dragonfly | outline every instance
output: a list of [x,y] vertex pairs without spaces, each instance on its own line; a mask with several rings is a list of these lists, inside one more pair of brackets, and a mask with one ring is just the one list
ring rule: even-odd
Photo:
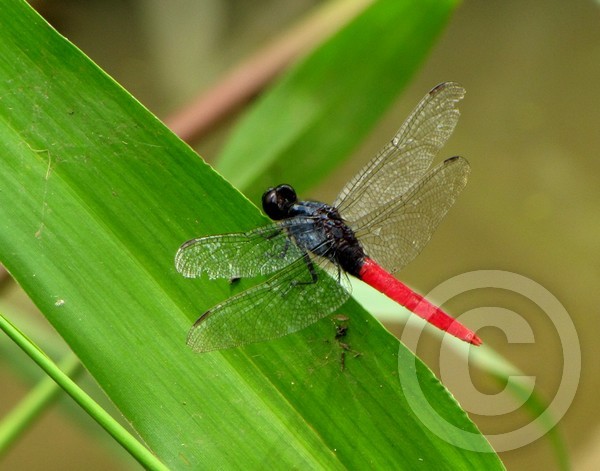
[[347,275],[356,277],[445,332],[474,345],[483,343],[476,334],[393,276],[415,258],[431,238],[433,233],[466,184],[470,168],[467,160],[459,156],[451,157],[430,169],[433,159],[452,133],[459,118],[458,104],[466,92],[458,83],[444,82],[433,88],[418,104],[388,144],[353,178],[343,188],[332,205],[316,201],[299,201],[294,188],[286,183],[266,190],[262,198],[263,210],[274,222],[246,232],[205,236],[186,241],[178,250],[175,257],[176,270],[188,279],[206,275],[211,279],[236,279],[268,275],[267,280],[233,296],[203,313],[188,332],[187,343],[196,353],[220,350],[281,337],[305,328],[338,309],[350,296],[350,285]]

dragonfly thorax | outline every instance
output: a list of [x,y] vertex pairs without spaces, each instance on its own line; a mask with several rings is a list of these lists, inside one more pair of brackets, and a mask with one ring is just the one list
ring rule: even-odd
[[362,246],[353,231],[344,221],[335,207],[318,201],[298,201],[290,206],[288,213],[290,218],[299,218],[299,224],[291,224],[286,228],[297,244],[303,249],[314,254],[328,259],[349,273],[356,276],[360,270],[365,256]]

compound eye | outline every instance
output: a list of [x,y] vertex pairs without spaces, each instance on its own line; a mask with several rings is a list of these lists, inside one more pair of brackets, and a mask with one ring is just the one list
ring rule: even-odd
[[289,185],[284,184],[274,188],[270,188],[263,194],[262,201],[263,209],[270,218],[274,220],[280,220],[289,217],[289,211],[292,205],[298,200],[294,189]]
[[295,191],[292,186],[287,184],[283,184],[278,186],[275,190],[278,196],[279,200],[286,204],[291,205],[297,202],[297,196]]

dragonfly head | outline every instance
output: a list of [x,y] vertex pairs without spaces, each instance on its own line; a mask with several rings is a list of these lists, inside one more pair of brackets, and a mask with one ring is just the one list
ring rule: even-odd
[[290,208],[297,202],[297,196],[295,190],[289,185],[283,184],[274,188],[270,188],[263,194],[262,199],[263,210],[272,220],[280,220],[289,217]]

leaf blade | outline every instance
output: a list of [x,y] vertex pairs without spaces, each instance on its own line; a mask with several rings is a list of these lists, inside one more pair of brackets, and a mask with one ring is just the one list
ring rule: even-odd
[[[332,339],[332,327],[326,319],[294,336],[241,349],[196,356],[185,345],[186,332],[199,313],[232,293],[227,283],[185,280],[176,273],[172,259],[179,245],[192,236],[250,229],[264,220],[247,201],[99,69],[35,15],[25,3],[12,0],[0,12],[6,26],[0,33],[0,97],[0,258],[153,451],[170,467],[196,466],[301,467],[338,469],[366,463],[411,468],[417,461],[424,443],[440,464],[473,462],[499,469],[498,457],[474,454],[454,448],[419,425],[418,417],[407,408],[395,373],[398,343],[352,302],[343,307],[353,317],[348,342],[363,354],[340,371],[340,348]],[[464,413],[457,408],[446,391],[436,382],[426,389],[464,429],[477,430]],[[418,361],[418,373],[432,383],[432,374]]]

